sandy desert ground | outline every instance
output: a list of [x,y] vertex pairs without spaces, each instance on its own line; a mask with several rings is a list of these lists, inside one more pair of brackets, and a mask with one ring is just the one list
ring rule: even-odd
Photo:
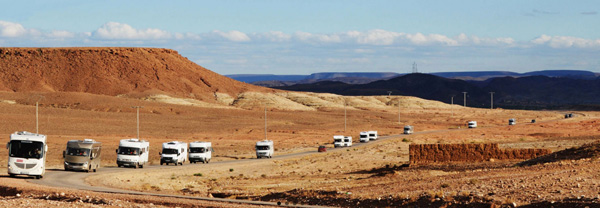
[[[306,93],[272,93],[267,96],[252,92],[236,98],[232,106],[220,107],[199,104],[192,99],[180,99],[162,95],[145,95],[111,96],[82,93],[0,93],[0,134],[5,142],[11,133],[23,130],[35,132],[35,101],[41,97],[40,104],[39,131],[49,137],[48,168],[62,168],[62,153],[68,140],[90,138],[102,142],[104,150],[102,157],[103,166],[116,166],[115,150],[119,140],[136,136],[136,113],[130,106],[144,106],[140,112],[140,135],[151,142],[151,164],[158,164],[160,143],[168,141],[211,141],[215,150],[213,161],[230,161],[254,157],[254,143],[264,138],[264,107],[267,102],[268,138],[275,141],[276,155],[316,150],[319,145],[325,145],[332,149],[332,134],[352,135],[357,143],[359,131],[377,130],[381,136],[400,134],[404,125],[414,125],[417,132],[430,131],[424,134],[397,137],[355,148],[347,148],[299,157],[250,161],[237,163],[191,165],[154,169],[140,169],[91,177],[86,181],[92,185],[170,194],[232,198],[347,207],[354,206],[370,207],[375,206],[473,206],[526,205],[544,207],[552,202],[555,207],[569,207],[570,203],[597,206],[600,191],[597,154],[580,158],[555,160],[530,166],[518,166],[519,161],[493,161],[478,163],[451,163],[408,166],[408,144],[413,143],[500,143],[502,148],[548,148],[555,152],[597,141],[600,132],[598,112],[576,112],[575,118],[563,119],[564,111],[531,111],[467,108],[409,97],[384,96],[364,97],[342,97],[334,95]],[[203,203],[151,198],[137,199],[131,196],[82,192],[73,190],[61,190],[25,183],[21,180],[2,177],[0,181],[5,190],[17,189],[2,197],[4,205],[59,206],[79,207],[108,206],[196,206],[217,207],[238,205]],[[480,128],[466,130],[465,125],[468,120],[477,120]],[[106,200],[111,203],[96,203],[83,200],[86,196]],[[507,126],[508,118],[516,118],[519,125]],[[5,173],[6,156],[0,159],[1,172]],[[344,132],[344,103],[346,103],[347,128]],[[0,149],[0,155],[7,155],[6,149]],[[398,103],[400,103],[400,124],[398,120]],[[532,118],[538,121],[534,124],[529,124]]]

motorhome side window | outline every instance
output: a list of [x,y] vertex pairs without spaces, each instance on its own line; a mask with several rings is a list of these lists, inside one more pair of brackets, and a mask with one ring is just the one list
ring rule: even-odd
[[88,156],[90,152],[90,149],[71,148],[67,148],[67,155],[76,156]]
[[256,146],[256,149],[259,150],[269,150],[269,146]]
[[118,152],[118,154],[127,155],[139,155],[140,153],[140,149],[138,148],[123,147],[119,147]]
[[176,149],[163,149],[162,155],[163,154],[177,154],[178,152],[178,150]]
[[207,150],[203,147],[198,147],[200,148],[190,148],[190,153],[205,153],[206,151]]
[[10,146],[9,153],[10,157],[31,158],[41,159],[43,155],[43,143],[41,142],[22,140],[13,140],[11,141],[10,142]]

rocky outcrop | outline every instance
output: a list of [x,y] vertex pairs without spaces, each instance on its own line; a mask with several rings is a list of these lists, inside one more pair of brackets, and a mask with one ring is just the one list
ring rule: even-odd
[[413,144],[409,145],[409,159],[411,164],[438,162],[449,162],[453,161],[460,162],[477,162],[495,160],[523,160],[537,157],[551,153],[551,151],[547,149],[500,149],[498,144],[492,143],[486,144]]
[[263,92],[272,90],[236,81],[206,69],[194,63],[173,50],[156,48],[0,48],[0,91],[27,92],[81,92],[113,96],[123,94],[147,92],[155,92],[208,101],[215,100],[214,93],[223,93],[234,96],[242,92],[250,91]]

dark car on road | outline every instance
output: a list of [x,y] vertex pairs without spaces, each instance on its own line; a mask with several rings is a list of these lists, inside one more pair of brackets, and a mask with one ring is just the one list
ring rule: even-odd
[[326,152],[327,150],[326,146],[319,146],[318,148],[318,152]]

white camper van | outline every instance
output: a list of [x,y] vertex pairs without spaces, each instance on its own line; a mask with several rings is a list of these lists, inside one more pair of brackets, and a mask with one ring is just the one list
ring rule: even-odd
[[269,140],[265,140],[263,141],[258,141],[256,144],[256,152],[257,158],[261,158],[265,157],[268,158],[272,158],[272,157],[274,153],[273,141]]
[[352,145],[352,137],[350,136],[345,136],[344,139],[344,146],[347,147],[351,147]]
[[515,125],[516,123],[516,119],[512,118],[510,119],[509,120],[509,125]]
[[212,151],[213,151],[212,147],[211,142],[200,142],[194,141],[196,142],[190,142],[189,145],[189,159],[190,163],[194,163],[198,162],[207,163],[211,160],[212,156]]
[[369,140],[377,140],[378,138],[378,132],[376,131],[368,131],[369,135]]
[[359,141],[362,142],[368,142],[370,140],[369,137],[368,132],[366,131],[362,131],[364,132],[360,132],[360,134]]
[[66,150],[63,151],[64,165],[64,170],[77,170],[89,172],[91,171],[96,172],[101,164],[101,150],[102,146],[101,143],[91,139],[86,139],[82,140],[71,140],[67,142]]
[[414,127],[410,125],[408,125],[404,127],[404,132],[402,133],[409,135],[407,134],[412,134],[414,131]]
[[45,172],[46,153],[48,149],[46,142],[46,136],[23,131],[24,132],[16,132],[10,135],[10,140],[7,144],[8,153],[9,155],[7,168],[9,176],[13,177],[16,175],[23,175],[32,176],[38,179],[42,178]]
[[162,144],[162,152],[159,152],[159,155],[161,155],[160,165],[172,163],[176,166],[179,164],[182,165],[184,164],[188,157],[187,147],[187,143],[176,141],[170,141],[172,142],[167,142]]
[[137,167],[143,168],[144,165],[148,163],[149,147],[149,142],[144,140],[134,139],[124,139],[120,141],[119,146],[117,150],[116,149],[117,155],[117,163],[118,167],[126,166],[130,167],[139,168]]
[[476,128],[477,126],[477,122],[475,121],[469,121],[468,124],[468,128]]
[[340,135],[335,135],[333,136],[334,144],[334,148],[346,146],[344,144],[344,136]]

